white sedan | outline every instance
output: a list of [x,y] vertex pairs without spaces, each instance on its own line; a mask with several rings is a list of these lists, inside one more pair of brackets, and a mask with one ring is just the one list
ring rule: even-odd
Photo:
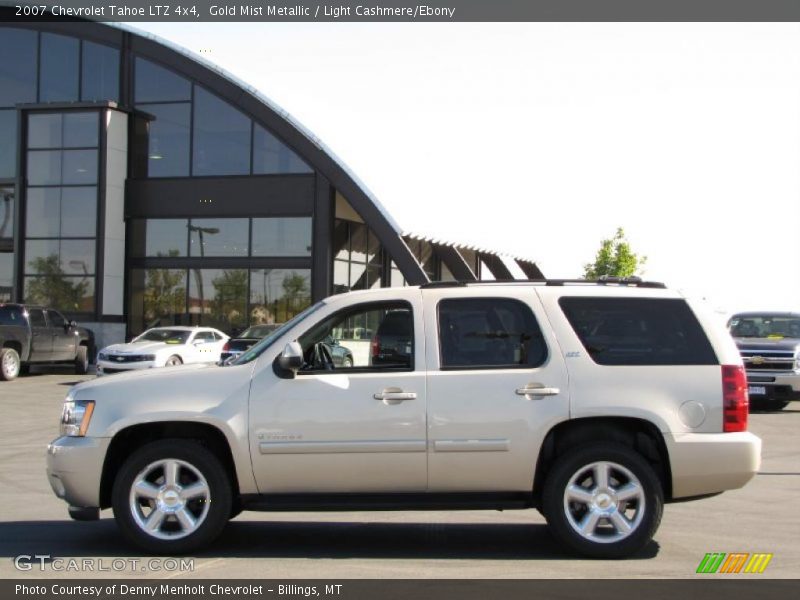
[[221,350],[230,337],[216,329],[203,327],[174,326],[151,328],[128,343],[111,345],[102,349],[97,356],[97,376],[127,371],[194,363],[211,363],[220,361]]

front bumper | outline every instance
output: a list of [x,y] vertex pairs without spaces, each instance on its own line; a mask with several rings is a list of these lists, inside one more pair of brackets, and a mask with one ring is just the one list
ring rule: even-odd
[[743,487],[757,473],[761,463],[761,439],[750,432],[739,432],[735,433],[685,433],[665,436],[672,474],[673,498],[688,497],[706,495]]
[[116,373],[147,369],[155,367],[156,363],[152,361],[120,362],[116,362],[104,360],[97,360],[96,370],[97,376],[107,375]]
[[800,372],[794,371],[748,370],[747,372],[748,387],[760,386],[765,388],[765,395],[751,393],[752,399],[769,398],[784,400],[800,400]]
[[73,507],[100,507],[100,482],[107,449],[111,438],[69,437],[64,436],[53,441],[47,448],[47,476],[54,493]]

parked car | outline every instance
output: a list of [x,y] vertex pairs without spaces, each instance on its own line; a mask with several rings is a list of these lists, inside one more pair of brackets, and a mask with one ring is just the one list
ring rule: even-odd
[[94,337],[91,331],[78,326],[74,321],[69,321],[57,310],[36,306],[10,303],[0,304],[0,380],[11,380],[28,371],[31,365],[54,363],[73,363],[77,374],[84,374],[88,372],[90,358],[94,342]]
[[233,358],[238,356],[259,341],[277,329],[280,326],[276,324],[262,324],[252,326],[247,328],[241,334],[234,338],[230,338],[223,346],[221,354],[221,362],[226,362]]
[[[109,506],[124,536],[145,551],[170,555],[193,552],[210,543],[240,510],[343,510],[540,509],[557,539],[580,555],[623,558],[641,550],[657,532],[664,502],[691,500],[744,486],[760,468],[761,440],[747,430],[747,387],[742,361],[728,332],[699,306],[657,284],[629,280],[596,282],[552,281],[520,283],[487,282],[380,289],[342,294],[315,304],[225,366],[164,369],[151,375],[132,373],[80,384],[68,391],[61,418],[61,436],[47,447],[47,471],[54,493],[68,503],[72,518],[90,520]],[[354,354],[354,368],[337,368],[324,350],[327,337],[348,322],[375,323],[375,331],[401,312],[410,326],[410,353],[402,363],[374,364],[367,343]]]
[[800,400],[800,313],[786,312],[746,312],[733,315],[728,323],[729,329],[740,351],[746,370],[751,407],[771,410],[782,410],[791,400]]
[[174,326],[152,328],[133,339],[130,343],[110,345],[99,352],[97,359],[97,375],[100,376],[129,371],[194,363],[214,363],[219,362],[222,349],[228,339],[227,335],[216,329],[204,327]]

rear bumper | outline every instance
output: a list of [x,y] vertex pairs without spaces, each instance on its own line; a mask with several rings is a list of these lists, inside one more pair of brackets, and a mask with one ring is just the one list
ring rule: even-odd
[[47,446],[47,476],[54,493],[73,507],[100,507],[100,483],[106,452],[111,438],[69,437],[60,437]]
[[706,495],[743,487],[759,471],[761,460],[761,439],[749,432],[703,434],[691,433],[668,435],[664,437],[669,453],[672,475],[673,498],[677,498]]

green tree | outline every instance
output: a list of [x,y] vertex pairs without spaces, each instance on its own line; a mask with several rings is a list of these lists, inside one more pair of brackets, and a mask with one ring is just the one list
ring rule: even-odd
[[87,306],[87,299],[91,301],[90,282],[85,278],[74,283],[70,281],[77,278],[68,278],[61,266],[59,256],[54,254],[44,257],[37,257],[28,262],[32,270],[40,276],[28,279],[26,283],[26,301],[35,304],[40,304],[59,309],[66,312],[85,312],[93,310],[93,306]]
[[622,228],[618,228],[615,235],[611,238],[602,240],[600,248],[597,253],[594,262],[584,265],[584,279],[597,279],[604,276],[615,277],[629,277],[639,274],[647,260],[646,256],[640,256],[633,252]]
[[215,316],[232,327],[239,327],[246,324],[246,311],[248,280],[248,272],[243,269],[223,270],[222,274],[211,281],[215,291],[215,297],[212,305]]

